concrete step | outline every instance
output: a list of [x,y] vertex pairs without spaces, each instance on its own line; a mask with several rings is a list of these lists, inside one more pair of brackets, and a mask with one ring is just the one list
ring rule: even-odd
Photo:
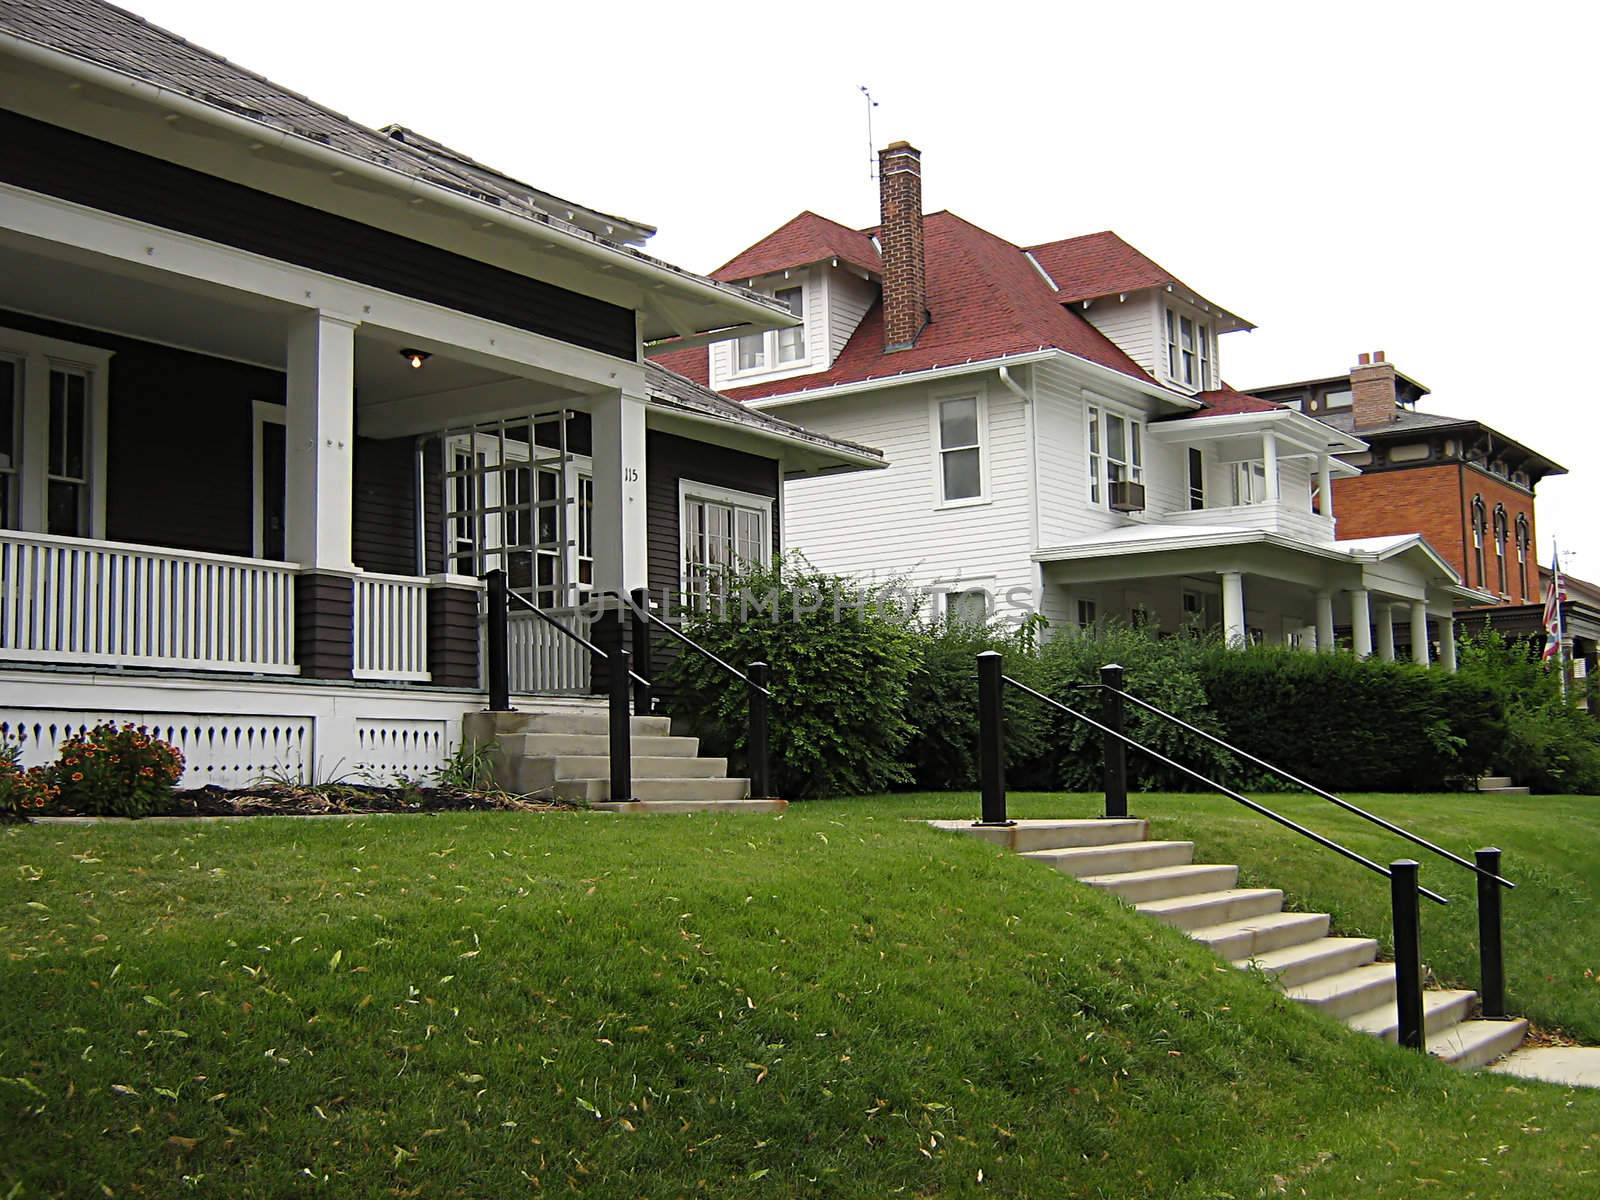
[[[631,756],[632,776],[637,779],[714,778],[726,776],[728,764],[725,758],[675,756],[636,756]],[[552,765],[555,779],[610,779],[610,761],[608,756],[562,756],[543,760]]]
[[1017,821],[1013,826],[978,826],[969,821],[937,820],[929,822],[936,828],[965,833],[1018,852],[1070,848],[1145,841],[1148,836],[1148,822],[1141,819],[1038,819]]
[[1199,893],[1222,891],[1232,888],[1238,880],[1237,866],[1218,864],[1186,864],[1172,867],[1162,867],[1114,874],[1081,876],[1080,882],[1111,892],[1131,904]]
[[1487,775],[1478,778],[1477,783],[1480,790],[1493,790],[1512,786],[1514,781],[1510,776]]
[[1282,911],[1283,893],[1277,889],[1229,889],[1224,891],[1172,897],[1138,904],[1137,910],[1179,930],[1187,931]]
[[[710,802],[742,801],[749,798],[749,780],[742,778],[723,778],[703,779],[685,778],[636,778],[632,782],[632,801],[687,801]],[[610,784],[607,778],[557,779],[553,786],[556,799],[592,805],[610,801]]]
[[[552,757],[564,755],[609,755],[609,734],[604,732],[598,734],[523,733],[503,735],[495,744],[498,750],[509,757]],[[694,737],[642,735],[630,736],[630,752],[635,756],[695,756],[699,750],[699,739]]]
[[1207,945],[1222,958],[1232,961],[1314,941],[1327,937],[1331,920],[1327,914],[1288,912],[1272,912],[1266,914],[1189,930],[1190,936]]
[[[550,734],[605,735],[609,728],[608,715],[603,708],[591,709],[573,708],[504,712],[477,711],[466,714],[463,720],[464,736],[481,744],[499,740],[510,735],[535,733]],[[631,732],[637,735],[666,736],[670,733],[670,718],[663,716],[634,716],[630,718]]]
[[[1465,1019],[1477,997],[1476,993],[1470,990],[1426,989],[1423,994],[1425,1035],[1431,1036],[1443,1031]],[[1346,1018],[1346,1024],[1354,1030],[1393,1042],[1397,1040],[1398,1026],[1398,1010],[1396,1001],[1391,997],[1378,1006]],[[1383,964],[1389,967],[1392,974],[1392,964]]]
[[714,813],[773,813],[785,811],[789,803],[781,799],[747,799],[740,800],[643,800],[628,802],[601,801],[591,805],[592,810],[633,814]]
[[1375,962],[1379,948],[1376,940],[1363,938],[1323,937],[1318,940],[1264,952],[1236,961],[1235,965],[1259,969],[1286,988],[1305,984]]
[[1394,1003],[1395,991],[1394,964],[1373,962],[1283,989],[1290,999],[1306,1004],[1340,1020],[1374,1009],[1385,1003]]
[[1478,789],[1481,794],[1490,794],[1506,796],[1526,796],[1531,795],[1531,788],[1524,786],[1508,786],[1504,787],[1482,788]]
[[1438,1038],[1425,1038],[1426,1048],[1434,1055],[1453,1065],[1465,1068],[1484,1067],[1513,1052],[1523,1043],[1528,1026],[1527,1020],[1492,1020],[1479,1019],[1461,1021],[1443,1032]]
[[1158,867],[1182,865],[1192,861],[1194,846],[1193,842],[1161,841],[1138,841],[1086,847],[1023,852],[1025,857],[1048,863],[1064,873],[1075,877],[1112,874]]

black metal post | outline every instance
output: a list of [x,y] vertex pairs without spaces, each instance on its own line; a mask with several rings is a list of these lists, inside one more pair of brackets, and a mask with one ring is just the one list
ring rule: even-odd
[[1404,859],[1392,862],[1390,867],[1394,938],[1396,992],[1398,1015],[1397,1039],[1400,1046],[1420,1050],[1425,1049],[1422,973],[1420,942],[1420,897],[1418,889],[1418,863],[1414,860]]
[[[1128,817],[1126,743],[1106,732],[1103,736],[1105,818],[1124,818]],[[1107,664],[1100,669],[1100,682],[1103,686],[1102,697],[1102,723],[1117,734],[1124,734],[1125,702],[1121,694],[1124,684],[1124,669],[1118,664]]]
[[630,593],[630,645],[634,664],[633,671],[640,679],[634,681],[634,711],[640,715],[648,715],[653,711],[651,650],[649,612],[651,607],[648,588],[637,588]]
[[758,661],[748,665],[746,672],[750,685],[748,693],[749,724],[747,749],[748,753],[751,796],[757,799],[767,798],[771,795],[769,760],[769,719],[767,686],[769,677],[769,665]]
[[[1502,910],[1503,888],[1494,879],[1480,874],[1477,879],[1479,940],[1480,945],[1482,1014],[1485,1018],[1502,1019],[1506,1016],[1505,985],[1502,930]],[[1477,850],[1475,857],[1479,870],[1495,876],[1501,875],[1501,849],[1491,847]]]
[[979,707],[979,765],[981,800],[981,818],[976,824],[983,826],[1008,826],[1016,824],[1007,818],[1004,771],[1003,698],[1003,659],[997,651],[982,651],[977,656]]
[[602,614],[594,624],[595,643],[606,656],[608,708],[610,799],[615,802],[632,800],[631,759],[630,681],[629,674],[631,657],[623,645],[623,626],[620,612],[613,609]]
[[486,638],[487,670],[490,711],[511,711],[508,650],[508,592],[506,571],[496,568],[486,573],[487,591]]

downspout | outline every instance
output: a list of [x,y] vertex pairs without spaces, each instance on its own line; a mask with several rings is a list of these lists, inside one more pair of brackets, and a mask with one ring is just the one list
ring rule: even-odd
[[[1012,377],[1006,364],[997,368],[1000,382],[1021,401],[1025,415],[1025,434],[1028,445],[1029,468],[1028,473],[1029,484],[1030,554],[1040,549],[1039,479],[1037,444],[1037,421],[1031,386],[1036,379],[1036,372],[1030,372],[1030,389],[1023,389]],[[1032,589],[1041,609],[1043,601],[1043,564],[1033,563]]]

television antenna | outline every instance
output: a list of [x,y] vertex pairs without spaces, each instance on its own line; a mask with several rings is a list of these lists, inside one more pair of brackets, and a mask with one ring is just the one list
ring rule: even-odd
[[867,137],[869,153],[869,180],[876,179],[876,149],[873,135],[872,120],[873,110],[879,106],[866,85],[860,85],[858,90],[863,95],[866,105],[866,115]]

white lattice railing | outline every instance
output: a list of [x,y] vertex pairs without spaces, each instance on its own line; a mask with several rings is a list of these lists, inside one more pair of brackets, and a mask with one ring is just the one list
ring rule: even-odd
[[355,577],[353,638],[354,642],[353,674],[356,679],[428,680],[427,605],[428,581],[423,578],[365,573]]
[[0,531],[0,659],[129,664],[285,674],[295,673],[293,568],[283,563],[108,542]]
[[[510,688],[513,693],[550,693],[573,692],[587,694],[590,688],[590,651],[533,613],[513,607],[509,615],[507,642]],[[549,614],[575,633],[591,640],[592,619],[575,609],[550,609]]]

